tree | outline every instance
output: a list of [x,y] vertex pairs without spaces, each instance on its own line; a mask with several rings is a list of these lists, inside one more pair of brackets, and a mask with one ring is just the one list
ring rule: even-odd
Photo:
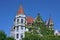
[[40,24],[44,23],[44,22],[41,17],[39,12],[34,22],[35,24],[35,26],[40,26]]
[[14,40],[14,38],[12,37],[7,37],[7,40]]
[[51,35],[48,35],[44,36],[45,37],[41,40],[60,40],[60,37],[58,36]]
[[[58,36],[54,36],[53,31],[54,33],[54,30],[50,30],[47,28],[46,27],[44,22],[39,13],[38,14],[33,24],[33,26],[27,28],[32,32],[26,32],[25,34],[25,38],[22,39],[25,40],[60,40],[60,37]],[[43,36],[40,36],[40,34],[41,33]],[[39,31],[40,33],[38,33],[37,30]]]
[[6,35],[4,31],[0,31],[0,40],[5,40],[6,39]]
[[40,15],[40,13],[38,13],[38,14],[33,24],[34,24],[34,27],[38,29],[39,31],[40,29],[41,34],[46,35],[47,33],[47,27],[46,29],[45,24],[43,20]]
[[0,29],[0,40],[13,40],[15,39],[11,37],[7,37],[7,36],[4,31],[1,31]]
[[33,34],[26,32],[25,37],[25,38],[22,39],[24,40],[41,40],[41,37],[37,34]]
[[55,36],[51,34],[47,35],[46,35],[42,37],[37,34],[32,34],[28,32],[26,32],[25,36],[26,37],[21,40],[60,40],[60,36]]

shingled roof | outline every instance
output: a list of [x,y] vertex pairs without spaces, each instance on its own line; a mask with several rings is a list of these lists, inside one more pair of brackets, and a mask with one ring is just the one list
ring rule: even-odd
[[28,16],[27,19],[27,23],[33,23],[34,19],[30,16]]

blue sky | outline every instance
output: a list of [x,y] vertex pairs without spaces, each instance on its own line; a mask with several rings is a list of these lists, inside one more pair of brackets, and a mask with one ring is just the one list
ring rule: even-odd
[[55,31],[57,28],[60,32],[60,0],[0,0],[0,30],[6,31],[4,32],[8,35],[10,35],[10,31],[13,25],[13,21],[15,16],[17,13],[18,9],[21,3],[24,9],[25,14],[28,16],[29,15],[33,17],[34,19],[37,15],[37,13],[41,13],[40,14],[44,21],[49,19],[50,15],[51,15],[54,23],[54,27]]

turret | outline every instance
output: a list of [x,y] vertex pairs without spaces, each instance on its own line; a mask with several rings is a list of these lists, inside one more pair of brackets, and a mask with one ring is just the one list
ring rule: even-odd
[[24,13],[24,11],[22,6],[21,4],[18,10],[17,14],[14,19],[14,24],[11,31],[11,36],[15,38],[15,40],[23,40],[21,39],[25,37],[25,27],[26,17]]

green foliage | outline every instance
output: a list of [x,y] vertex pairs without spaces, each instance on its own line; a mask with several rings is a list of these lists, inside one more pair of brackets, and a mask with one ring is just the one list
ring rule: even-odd
[[25,36],[26,34],[25,38],[22,39],[25,40],[60,40],[60,36],[55,36],[51,34],[47,35],[42,37],[37,34],[32,34],[28,32],[26,32]]
[[[45,24],[39,13],[38,14],[33,24],[33,27],[37,28],[40,32],[42,34],[45,36],[46,35],[53,34],[54,31],[52,30],[48,30],[50,29],[46,28]],[[40,28],[40,29],[39,30],[39,28]],[[33,29],[32,28],[32,30],[33,30]],[[35,28],[35,30],[36,30],[36,29]]]
[[7,40],[14,40],[14,38],[12,37],[7,37]]
[[36,24],[33,26],[40,26],[40,24],[44,23],[44,22],[41,17],[39,12],[33,24]]
[[[45,24],[39,13],[38,14],[33,24],[34,26],[33,27],[37,28],[39,30],[40,30],[41,34],[46,35],[47,33],[47,27],[46,29]],[[40,29],[39,29],[39,28],[40,28]]]
[[32,34],[27,32],[26,33],[25,39],[24,37],[23,40],[40,40],[42,38],[38,35],[36,34]]
[[48,35],[44,36],[45,37],[41,40],[60,40],[60,37],[58,36],[51,35]]
[[2,31],[0,31],[0,40],[5,40],[6,36],[6,34]]
[[13,40],[15,39],[11,37],[7,37],[7,36],[4,31],[0,31],[0,40]]

